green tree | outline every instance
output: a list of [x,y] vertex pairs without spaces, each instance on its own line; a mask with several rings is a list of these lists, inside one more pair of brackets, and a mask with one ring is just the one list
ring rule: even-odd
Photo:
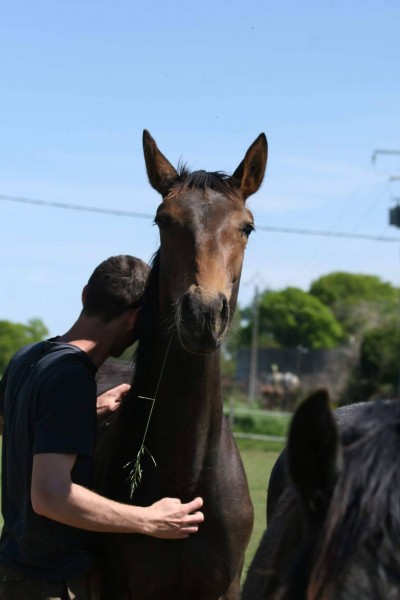
[[[261,297],[259,307],[259,346],[277,346],[296,347],[300,345],[311,349],[322,348],[331,348],[337,346],[343,338],[343,330],[328,307],[327,307],[315,297],[300,289],[291,286],[281,291],[275,292],[266,291]],[[249,322],[243,330],[241,338],[246,345],[250,345],[252,322],[251,317]],[[244,311],[245,315],[250,313]]]
[[382,281],[378,276],[338,272],[334,272],[318,279],[311,284],[310,293],[330,308],[345,331],[349,335],[355,335],[361,338],[363,333],[366,329],[379,326],[395,315],[398,308],[399,290],[387,282]]
[[5,368],[13,354],[24,345],[42,340],[48,335],[48,331],[43,322],[39,319],[35,318],[28,321],[26,325],[12,322],[4,320],[0,320],[0,374],[4,372]]
[[360,350],[360,365],[362,375],[381,383],[391,385],[394,389],[397,385],[400,362],[400,351],[399,336],[397,328],[394,324],[387,324],[386,326],[379,328],[372,329],[365,333]]
[[356,371],[349,384],[348,390],[344,397],[345,402],[351,402],[367,400],[376,397],[391,397],[398,396],[400,377],[400,339],[398,321],[395,319],[380,327],[371,329],[364,334],[360,347],[359,362]]

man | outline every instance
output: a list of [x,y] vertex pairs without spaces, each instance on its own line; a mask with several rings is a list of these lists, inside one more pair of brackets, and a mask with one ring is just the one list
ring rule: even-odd
[[[196,531],[203,519],[201,498],[183,505],[178,499],[165,498],[148,507],[125,505],[100,496],[92,491],[92,461],[96,427],[96,369],[110,356],[118,356],[137,339],[137,318],[149,268],[144,262],[129,256],[110,257],[96,268],[82,294],[83,309],[78,319],[68,332],[59,337],[22,348],[12,358],[0,383],[0,403],[4,408],[2,484],[2,504],[4,526],[0,541],[0,600],[62,600],[66,599],[87,600],[86,575],[91,565],[91,557],[88,545],[88,532],[134,532],[162,538],[181,539]],[[130,386],[121,386],[101,396],[98,401],[100,415],[116,409],[121,398]]]

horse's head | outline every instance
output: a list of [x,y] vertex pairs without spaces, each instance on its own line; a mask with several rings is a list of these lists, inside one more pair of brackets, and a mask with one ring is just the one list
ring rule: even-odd
[[287,549],[277,551],[276,560],[282,567],[282,579],[286,581],[286,592],[268,596],[282,600],[310,600],[325,599],[345,600],[386,598],[392,600],[400,600],[400,561],[398,549],[398,537],[400,529],[399,503],[400,471],[398,457],[400,450],[400,406],[396,403],[375,402],[367,408],[359,421],[338,431],[334,417],[329,408],[329,399],[326,392],[320,391],[309,397],[299,408],[293,417],[288,440],[288,471],[301,506],[303,539],[299,536],[289,551],[292,555],[288,562]]
[[254,227],[254,218],[245,203],[247,198],[258,190],[264,177],[267,158],[267,139],[262,133],[249,148],[243,160],[232,176],[201,171],[191,173],[185,168],[176,170],[159,150],[154,140],[148,132],[144,130],[143,143],[147,172],[151,185],[162,195],[163,200],[157,211],[155,220],[160,230],[160,307],[162,319],[170,317],[172,311],[181,344],[188,351],[201,354],[211,352],[218,348],[226,332],[235,307],[240,279],[243,257],[248,238]]

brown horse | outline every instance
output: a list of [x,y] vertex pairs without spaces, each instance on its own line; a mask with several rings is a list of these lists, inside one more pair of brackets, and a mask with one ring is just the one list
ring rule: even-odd
[[286,484],[278,491],[278,473],[275,474],[273,503],[269,506],[270,520],[249,570],[243,590],[242,600],[400,600],[400,556],[398,547],[400,532],[400,403],[396,401],[374,401],[330,412],[328,394],[323,389],[308,398],[296,411],[290,429],[287,448],[277,466],[282,476],[286,475]]
[[254,226],[252,214],[245,205],[246,198],[257,191],[263,179],[267,157],[267,143],[264,133],[257,138],[232,176],[202,171],[190,172],[184,167],[177,171],[159,150],[153,138],[145,130],[143,140],[145,160],[150,183],[163,197],[154,219],[160,230],[161,245],[154,259],[141,314],[142,328],[136,360],[136,371],[131,392],[99,441],[97,452],[97,489],[106,496],[125,502],[130,502],[130,486],[124,466],[138,455],[148,423],[142,462],[142,478],[131,501],[138,505],[148,505],[164,496],[177,497],[186,502],[199,495],[204,499],[205,520],[198,533],[185,540],[161,540],[139,535],[107,535],[103,541],[109,582],[106,598],[137,600],[232,600],[240,597],[239,581],[246,547],[252,530],[253,512],[246,479],[239,453],[223,413],[221,393],[219,348],[229,326],[236,304],[244,252],[248,237]]

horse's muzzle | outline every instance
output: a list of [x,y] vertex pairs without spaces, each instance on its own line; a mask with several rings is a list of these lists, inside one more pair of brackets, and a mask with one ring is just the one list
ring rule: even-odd
[[223,339],[229,324],[230,310],[227,298],[224,294],[220,293],[214,296],[205,295],[199,288],[194,288],[183,295],[178,303],[176,323],[180,341],[183,347],[189,352],[200,354],[210,353],[218,349]]

